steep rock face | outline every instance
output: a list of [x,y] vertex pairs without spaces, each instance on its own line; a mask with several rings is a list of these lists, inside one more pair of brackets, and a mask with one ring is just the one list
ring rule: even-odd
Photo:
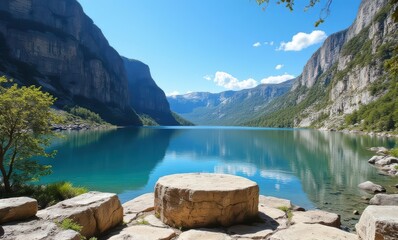
[[[319,125],[334,128],[339,126],[344,115],[351,113],[356,110],[363,104],[368,104],[380,96],[371,93],[370,86],[382,78],[385,73],[383,66],[383,60],[380,56],[381,47],[395,41],[392,36],[397,29],[397,25],[393,23],[390,17],[387,17],[392,14],[388,11],[384,17],[382,12],[387,3],[387,0],[364,0],[361,4],[355,22],[345,31],[341,33],[345,37],[345,41],[338,41],[344,39],[337,34],[332,35],[324,44],[321,49],[325,49],[327,54],[334,57],[327,58],[317,60],[318,65],[327,65],[329,66],[319,73],[324,74],[327,70],[332,72],[331,79],[332,83],[328,92],[328,107],[323,110],[317,111],[310,107],[307,112],[315,114],[296,122],[298,126],[308,126],[314,122],[322,114],[329,115],[328,119]],[[314,71],[314,69],[305,67],[303,73],[302,79],[308,87],[312,87],[309,83],[321,80],[320,74],[314,78],[305,78],[304,73]],[[330,41],[341,42],[336,46],[327,46]]]
[[59,0],[55,1],[41,0],[10,0],[0,2],[0,41],[1,45],[0,54],[0,71],[13,77],[24,84],[32,84],[41,85],[58,98],[58,105],[79,105],[97,112],[106,120],[119,125],[141,124],[139,119],[129,105],[129,95],[127,85],[127,78],[122,60],[117,52],[110,46],[100,30],[89,17],[85,15],[82,8],[76,0]]
[[151,76],[149,67],[145,64],[139,61],[125,58],[123,57],[124,65],[127,73],[128,83],[128,89],[131,96],[130,101],[131,106],[133,107],[138,114],[146,114],[152,118],[161,125],[179,125],[172,115],[170,110],[170,106],[162,89],[159,88]]
[[[392,56],[393,47],[398,43],[397,33],[397,24],[393,22],[391,16],[393,11],[387,0],[362,0],[357,16],[353,24],[347,29],[331,35],[327,38],[321,48],[314,53],[305,66],[302,73],[297,79],[291,91],[282,98],[269,104],[274,112],[264,112],[262,116],[247,123],[251,125],[297,127],[339,128],[343,123],[345,116],[358,109],[361,105],[366,105],[380,98],[385,92],[380,91],[378,85],[389,82],[389,77],[384,68],[384,61]],[[282,119],[286,119],[282,125],[275,124]]]
[[168,97],[169,102],[172,110],[180,114],[185,118],[196,124],[209,125],[239,125],[260,114],[266,111],[270,102],[288,92],[292,86],[294,80],[290,80],[279,84],[262,84],[254,88],[237,91],[227,91],[215,94],[202,92]]

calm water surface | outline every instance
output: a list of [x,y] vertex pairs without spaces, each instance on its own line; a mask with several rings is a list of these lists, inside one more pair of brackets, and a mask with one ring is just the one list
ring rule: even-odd
[[369,180],[385,186],[391,194],[398,191],[393,187],[398,179],[381,175],[367,161],[372,155],[368,148],[374,146],[393,146],[394,142],[385,138],[350,135],[339,133],[300,129],[281,129],[218,127],[143,127],[141,128],[127,128],[104,131],[74,132],[66,134],[65,138],[54,143],[52,148],[59,150],[55,160],[45,161],[53,166],[53,174],[43,178],[41,182],[69,181],[78,186],[84,186],[92,190],[117,193],[123,203],[143,193],[152,192],[157,179],[162,176],[175,173],[195,172],[226,173],[247,177],[259,184],[261,194],[290,199],[295,204],[308,209],[318,208],[335,212],[342,216],[343,223],[351,228],[359,217],[352,214],[355,209],[362,211],[366,206],[361,197],[367,195],[356,187],[359,183]]

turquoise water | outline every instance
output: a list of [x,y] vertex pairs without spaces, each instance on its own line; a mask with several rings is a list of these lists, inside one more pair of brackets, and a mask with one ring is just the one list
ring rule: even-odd
[[103,131],[74,132],[65,134],[65,138],[54,143],[52,148],[59,150],[55,159],[45,161],[53,166],[53,174],[42,178],[41,183],[60,181],[69,181],[78,186],[84,186],[92,190],[117,193],[123,203],[143,193],[152,192],[157,179],[162,176],[175,173],[194,172],[227,173],[246,177],[258,183],[261,194],[290,199],[295,204],[308,209],[318,208],[336,212],[342,215],[343,222],[349,227],[359,218],[351,213],[355,209],[362,211],[366,206],[360,196],[367,195],[356,187],[359,183],[369,180],[387,187],[391,193],[398,190],[392,187],[397,183],[398,179],[381,175],[367,161],[372,155],[368,148],[374,146],[392,147],[395,143],[387,139],[367,136],[348,135],[340,133],[301,129],[278,129],[222,127],[145,127],[141,128],[125,128]]

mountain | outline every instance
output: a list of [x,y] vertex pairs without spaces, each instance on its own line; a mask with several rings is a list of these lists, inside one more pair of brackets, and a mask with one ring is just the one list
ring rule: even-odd
[[145,64],[137,60],[128,59],[124,57],[123,58],[124,65],[127,73],[128,85],[128,89],[131,95],[130,104],[135,110],[137,114],[147,116],[153,119],[157,123],[161,125],[180,125],[180,123],[175,119],[170,110],[170,107],[165,94],[162,89],[159,88],[151,76],[149,67]]
[[[261,116],[244,124],[258,126],[295,127],[340,128],[346,126],[347,120],[351,115],[360,112],[367,113],[370,107],[375,116],[364,116],[355,118],[352,122],[356,125],[364,125],[372,123],[371,130],[390,130],[385,125],[398,123],[398,111],[395,121],[389,111],[394,113],[398,107],[398,103],[394,105],[398,96],[395,90],[396,77],[389,73],[388,64],[397,53],[395,49],[398,44],[398,37],[397,24],[391,19],[395,8],[389,4],[387,0],[363,0],[354,23],[347,29],[329,36],[320,49],[315,52],[304,67],[302,74],[298,77],[289,93],[269,104],[271,111],[265,112]],[[376,104],[383,100],[383,110]],[[385,121],[379,122],[385,115],[390,116]],[[387,94],[390,99],[385,99]],[[370,122],[373,118],[374,122]]]
[[260,115],[267,109],[269,104],[272,100],[281,96],[289,91],[293,84],[294,80],[290,80],[279,84],[261,84],[254,88],[237,91],[227,91],[219,93],[213,93],[199,92],[182,95],[172,96],[168,97],[171,109],[185,118],[196,124],[205,125],[238,125],[249,119]]
[[7,1],[0,1],[0,74],[4,74],[14,78],[17,82],[27,85],[33,84],[42,86],[44,90],[49,92],[56,96],[58,100],[56,104],[60,107],[67,105],[71,106],[78,105],[89,109],[100,114],[103,119],[117,125],[141,125],[141,121],[130,105],[130,99],[128,88],[127,74],[122,60],[118,53],[111,47],[101,31],[85,13],[79,3],[75,0],[59,0],[55,1],[43,0],[11,0]]

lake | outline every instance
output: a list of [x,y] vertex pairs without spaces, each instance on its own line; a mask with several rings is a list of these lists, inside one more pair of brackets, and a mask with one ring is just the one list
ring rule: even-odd
[[71,132],[65,134],[65,138],[56,141],[50,148],[58,150],[56,158],[43,162],[53,165],[53,174],[42,178],[41,183],[60,181],[70,181],[76,186],[84,186],[91,190],[117,193],[123,203],[143,193],[152,192],[157,179],[162,176],[175,173],[196,172],[224,173],[242,176],[257,182],[260,188],[260,194],[289,199],[295,204],[308,209],[320,209],[335,212],[341,215],[343,224],[351,228],[359,217],[353,214],[353,210],[361,211],[367,206],[361,196],[369,196],[356,187],[360,183],[369,180],[385,186],[389,193],[398,192],[393,186],[397,183],[397,178],[382,175],[366,161],[374,154],[366,149],[375,146],[393,147],[394,142],[385,138],[344,134],[342,133],[302,129],[241,128],[237,127],[143,127],[139,128],[124,128],[102,131]]

